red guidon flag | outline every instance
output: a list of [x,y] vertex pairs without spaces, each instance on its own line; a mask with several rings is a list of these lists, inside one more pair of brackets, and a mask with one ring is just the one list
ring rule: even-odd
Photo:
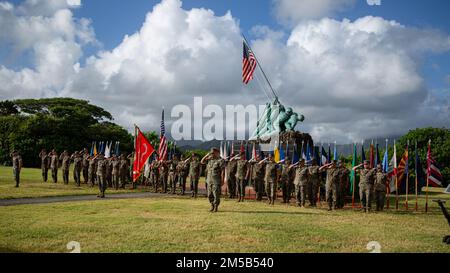
[[155,152],[154,148],[140,130],[140,129],[136,127],[135,150],[135,154],[133,168],[133,182],[136,182],[140,176],[141,175],[141,171],[149,157]]

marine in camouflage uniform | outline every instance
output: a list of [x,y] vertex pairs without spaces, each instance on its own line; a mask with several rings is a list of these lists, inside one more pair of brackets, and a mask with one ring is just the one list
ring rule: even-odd
[[202,164],[207,164],[207,179],[206,181],[208,185],[207,189],[208,193],[208,198],[211,205],[211,212],[217,212],[220,204],[221,188],[223,177],[225,162],[220,156],[220,151],[216,148],[212,148],[211,152],[204,157],[201,161]]
[[92,187],[95,185],[96,175],[96,169],[97,163],[95,157],[89,157],[88,177],[88,182],[91,187]]
[[334,161],[331,163],[323,166],[319,169],[320,171],[325,170],[326,170],[327,174],[326,183],[326,199],[330,211],[337,208],[338,189],[339,185],[339,168],[337,167],[337,163],[338,162]]
[[232,161],[236,161],[237,162],[236,169],[236,185],[238,197],[239,198],[238,202],[244,202],[245,192],[245,181],[247,180],[249,172],[249,164],[247,160],[245,160],[245,153],[241,151],[240,156],[240,157],[232,159]]
[[276,199],[277,183],[278,170],[279,166],[274,160],[273,154],[271,152],[266,160],[257,163],[261,165],[265,164],[265,175],[264,177],[265,187],[269,205],[274,205]]
[[95,159],[97,163],[97,169],[96,173],[97,177],[97,181],[99,188],[99,195],[96,197],[104,198],[105,196],[105,192],[107,187],[106,176],[106,170],[107,160],[104,156],[103,154],[99,154]]
[[81,152],[75,152],[71,157],[74,163],[74,171],[73,169],[74,175],[74,179],[77,186],[80,187],[81,182],[81,178],[82,164],[83,158]]
[[58,169],[59,159],[58,155],[55,150],[52,150],[51,154],[50,152],[50,166],[52,175],[52,179],[54,183],[57,183],[58,177]]
[[317,205],[319,190],[321,176],[321,172],[319,171],[319,167],[315,159],[313,159],[312,162],[311,166],[308,167],[308,177],[310,186],[310,190],[308,193],[309,200],[312,207],[316,207]]
[[160,165],[158,160],[156,159],[154,159],[150,166],[150,180],[155,192],[157,192],[158,186],[160,182],[159,179],[159,171]]
[[68,152],[66,151],[65,151],[60,155],[59,159],[61,162],[63,178],[63,182],[67,185],[69,182],[69,171],[71,159]]
[[301,207],[305,207],[308,189],[308,168],[305,164],[305,160],[301,160],[297,166],[293,165],[295,168],[295,176],[294,180],[295,190],[296,201],[298,206]]
[[181,190],[181,195],[185,195],[186,187],[186,181],[188,173],[189,168],[188,163],[189,162],[185,160],[183,155],[182,155],[180,160],[177,165],[176,170],[177,172],[178,184]]
[[190,185],[190,189],[192,193],[192,197],[197,198],[198,192],[198,188],[200,173],[200,167],[201,165],[196,154],[193,154],[191,159],[189,163],[189,173]]
[[355,171],[363,166],[364,166],[364,169],[360,170],[360,181],[359,185],[360,191],[360,198],[362,207],[365,212],[369,212],[371,209],[372,195],[376,171],[375,169],[371,169],[369,161],[366,160],[363,164],[354,167]]
[[177,167],[179,162],[178,160],[178,156],[174,156],[173,160],[170,160],[166,161],[166,163],[168,167],[168,184],[170,185],[172,194],[176,194],[177,182]]
[[236,179],[237,163],[235,160],[230,160],[226,165],[226,169],[227,185],[229,197],[230,199],[234,199],[236,197],[237,183]]
[[84,148],[83,152],[82,169],[84,184],[87,184],[89,180],[89,158],[90,156],[86,148],[85,150]]
[[119,173],[120,179],[120,184],[121,188],[125,188],[125,186],[127,183],[129,175],[129,170],[128,161],[125,155],[123,153],[120,158],[120,169]]
[[105,176],[105,180],[108,186],[109,187],[113,187],[112,178],[112,159],[110,158],[105,158],[105,167],[106,171]]
[[293,170],[290,166],[292,161],[288,158],[286,158],[284,162],[281,166],[281,171],[280,182],[282,190],[283,198],[283,203],[288,203],[290,202],[293,185]]
[[42,176],[43,182],[47,182],[48,178],[49,160],[49,156],[44,148],[40,153],[39,156],[41,160],[41,164]]
[[338,164],[339,168],[339,179],[338,194],[338,198],[337,207],[342,209],[345,205],[345,199],[346,193],[348,189],[350,174],[350,172],[344,165],[340,160]]
[[118,190],[120,186],[120,161],[117,157],[116,155],[113,155],[111,162],[112,170],[112,183],[115,190]]
[[376,204],[376,211],[383,211],[384,209],[385,202],[386,196],[386,190],[387,190],[386,186],[388,178],[387,174],[383,172],[381,164],[379,164],[377,168],[377,170],[374,188],[374,192]]
[[166,162],[164,161],[162,161],[158,164],[160,165],[159,169],[160,173],[159,178],[159,185],[161,185],[163,194],[168,192],[168,176],[169,168]]
[[20,155],[17,151],[13,151],[10,155],[12,159],[13,173],[15,183],[15,187],[18,188],[20,183],[20,174],[23,163],[22,159]]
[[256,200],[258,201],[262,201],[263,196],[264,192],[264,185],[265,165],[263,164],[259,164],[260,161],[261,163],[261,158],[259,154],[257,154],[256,158],[251,160],[250,162],[252,165],[251,170],[252,168],[252,179],[254,187],[254,189],[256,192]]

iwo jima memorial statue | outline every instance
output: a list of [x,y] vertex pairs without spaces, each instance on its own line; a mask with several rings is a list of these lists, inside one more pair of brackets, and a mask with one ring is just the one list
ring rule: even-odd
[[[249,139],[249,143],[254,144],[261,144],[260,146],[265,148],[266,151],[274,151],[275,147],[284,152],[286,157],[292,157],[296,148],[296,154],[301,156],[300,151],[306,151],[306,147],[310,147],[314,150],[314,143],[312,138],[309,134],[300,132],[295,130],[297,125],[305,120],[304,116],[294,111],[291,107],[287,107],[281,103],[276,93],[256,57],[250,47],[244,36],[243,55],[243,83],[248,84],[254,77],[259,81],[258,75],[255,73],[258,66],[261,73],[268,85],[273,100],[267,103],[264,111],[257,122],[255,130]],[[269,100],[271,99],[267,94],[263,86],[260,85]]]

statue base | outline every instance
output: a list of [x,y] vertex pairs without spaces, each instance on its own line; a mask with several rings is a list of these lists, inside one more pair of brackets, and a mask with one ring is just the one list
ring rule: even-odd
[[[256,140],[250,141],[250,143],[261,144],[268,144],[273,143],[274,145],[278,144],[282,147],[289,157],[292,157],[295,148],[297,148],[297,153],[301,158],[301,154],[302,148],[305,153],[309,144],[312,153],[314,154],[314,142],[310,134],[296,131],[288,131],[290,132],[285,132],[278,134],[278,140],[272,138],[265,140],[258,139]],[[280,142],[275,144],[274,141],[278,141]]]

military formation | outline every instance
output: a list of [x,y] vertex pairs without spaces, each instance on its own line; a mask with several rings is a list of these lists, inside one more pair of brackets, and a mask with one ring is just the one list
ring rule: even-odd
[[[328,210],[335,210],[344,208],[346,195],[349,191],[351,170],[346,168],[342,162],[335,161],[319,167],[315,159],[309,161],[301,160],[293,165],[289,157],[280,162],[276,162],[272,153],[268,153],[267,157],[262,160],[261,155],[256,155],[252,160],[246,160],[243,152],[228,159],[223,159],[220,155],[220,149],[214,148],[200,160],[198,155],[193,152],[189,158],[175,155],[169,160],[162,161],[155,159],[149,163],[149,173],[143,177],[143,184],[153,188],[155,193],[160,193],[186,195],[188,181],[191,197],[197,198],[199,193],[199,180],[203,170],[206,180],[206,190],[208,199],[211,205],[211,212],[217,212],[219,208],[223,184],[227,183],[228,197],[244,203],[246,194],[245,190],[247,185],[251,184],[256,192],[256,201],[262,201],[265,195],[269,205],[274,205],[277,198],[277,193],[281,189],[282,197],[282,203],[289,204],[293,198],[299,207],[316,207],[324,191]],[[48,153],[45,149],[38,154],[41,160],[42,178],[44,182],[48,182],[48,174],[50,170],[53,183],[58,183],[58,170],[61,169],[64,184],[69,184],[70,165],[73,164],[73,179],[78,187],[83,183],[92,187],[98,184],[99,192],[98,198],[104,198],[106,189],[111,188],[118,190],[131,182],[131,167],[133,163],[134,154],[117,156],[113,154],[109,159],[102,154],[90,155],[86,149],[70,154],[65,150],[60,155],[54,150]],[[359,193],[362,211],[370,212],[374,201],[377,211],[383,211],[386,200],[386,187],[388,180],[388,175],[382,171],[381,164],[375,168],[371,168],[368,160],[362,164],[351,169],[359,174]],[[20,183],[20,171],[22,167],[22,159],[18,151],[13,151],[11,155],[13,166],[13,173],[17,188]]]

